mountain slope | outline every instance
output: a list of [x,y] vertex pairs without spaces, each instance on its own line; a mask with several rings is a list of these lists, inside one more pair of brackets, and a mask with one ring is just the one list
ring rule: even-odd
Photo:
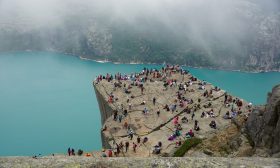
[[238,0],[233,2],[217,0],[212,4],[208,3],[202,4],[189,4],[181,2],[181,6],[173,6],[164,8],[160,8],[160,16],[158,16],[154,9],[145,13],[128,15],[134,18],[118,17],[116,13],[111,13],[107,11],[102,14],[91,13],[89,8],[81,9],[77,8],[74,12],[66,14],[56,21],[55,19],[38,19],[38,21],[24,15],[18,14],[8,15],[0,12],[0,33],[0,52],[24,50],[40,50],[53,51],[73,54],[78,55],[91,59],[108,59],[112,61],[123,62],[136,62],[159,63],[165,62],[222,69],[254,71],[280,71],[280,3],[276,0],[270,0],[274,5],[270,5],[259,0]]

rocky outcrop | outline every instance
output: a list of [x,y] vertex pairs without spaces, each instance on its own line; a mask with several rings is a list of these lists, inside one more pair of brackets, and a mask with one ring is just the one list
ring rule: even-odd
[[214,157],[210,158],[204,157],[196,157],[174,158],[104,158],[82,157],[77,157],[57,156],[53,157],[52,156],[48,157],[41,157],[37,159],[34,159],[30,157],[10,157],[0,158],[0,168],[21,167],[34,167],[38,168],[43,167],[84,167],[101,168],[114,167],[119,168],[128,167],[133,168],[154,167],[152,168],[165,167],[173,168],[182,167],[186,168],[191,167],[268,167],[275,168],[280,166],[280,162],[279,159],[263,158],[228,158]]
[[247,122],[246,125],[246,129],[249,136],[258,152],[256,154],[260,153],[262,150],[262,154],[266,154],[271,155],[278,157],[280,157],[280,85],[278,85],[273,88],[272,92],[268,94],[267,104],[264,106],[256,107],[255,109],[249,117]]
[[[210,96],[202,96],[204,91],[198,88],[202,82],[198,79],[184,92],[180,89],[178,93],[189,98],[193,102],[184,102],[187,104],[179,104],[178,99],[174,96],[177,90],[173,87],[164,87],[164,80],[172,79],[178,81],[187,82],[194,77],[190,74],[186,74],[182,75],[179,71],[174,72],[167,69],[165,72],[158,72],[162,74],[172,72],[172,75],[164,78],[154,78],[153,75],[140,75],[139,78],[144,76],[148,79],[143,84],[145,89],[143,91],[130,80],[123,80],[119,81],[114,79],[112,81],[102,80],[94,82],[94,86],[100,108],[103,126],[108,128],[102,132],[102,137],[103,147],[111,146],[114,147],[116,143],[118,144],[126,142],[132,143],[135,142],[135,136],[127,139],[128,132],[132,131],[140,140],[145,138],[149,141],[138,147],[136,152],[129,150],[123,155],[129,157],[150,157],[153,153],[154,145],[161,141],[162,147],[161,153],[171,156],[176,149],[175,141],[182,141],[186,132],[193,128],[195,121],[199,124],[200,131],[195,131],[196,136],[204,141],[216,135],[231,125],[231,121],[223,118],[230,109],[229,107],[223,105],[225,92],[224,90],[215,90],[213,85],[209,83],[205,83],[205,90],[213,90]],[[229,141],[233,139],[230,145],[230,153],[239,146],[244,147],[243,143],[236,137],[239,133],[240,123],[236,121],[236,128],[232,130],[232,136],[228,136]],[[230,132],[225,130],[214,142],[218,142],[217,146],[214,150],[221,154],[212,156],[225,156],[224,152],[219,152],[225,149],[228,143],[224,139]],[[240,117],[247,115],[249,109],[247,101],[242,101],[243,105],[239,111],[244,111]],[[171,140],[176,129],[176,120],[180,124],[181,136]],[[200,114],[212,110],[215,117],[200,117]],[[172,113],[162,107],[165,105],[171,104],[170,108],[173,107],[173,101],[176,105]],[[214,119],[218,126],[218,129],[212,129],[209,125]],[[107,102],[108,95],[113,95],[114,99],[111,103]],[[185,118],[193,118],[187,124],[181,120]],[[115,119],[111,117],[114,110],[118,111]],[[231,156],[246,156],[241,154]],[[148,112],[145,113],[143,109],[148,109]],[[155,112],[160,109],[158,116]],[[153,101],[155,96],[156,102]],[[224,142],[222,146],[220,142]],[[230,98],[235,100],[235,97]],[[191,115],[195,113],[197,115]]]
[[[102,126],[103,126],[105,122],[109,117],[113,115],[113,111],[112,107],[110,107],[109,103],[106,102],[106,98],[103,96],[102,95],[98,89],[96,89],[95,85],[93,85],[94,87],[95,92],[97,100],[99,105],[101,120]],[[111,147],[109,143],[109,138],[104,136],[102,132],[101,131],[101,136],[102,144],[103,148],[110,149],[108,148],[112,148]]]

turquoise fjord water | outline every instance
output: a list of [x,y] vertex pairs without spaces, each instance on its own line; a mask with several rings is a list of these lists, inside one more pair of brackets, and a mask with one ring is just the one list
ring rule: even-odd
[[[159,65],[135,65],[104,63],[104,64],[91,61],[82,60],[76,57],[60,54],[41,52],[18,52],[16,53],[6,53],[0,54],[0,156],[15,155],[27,155],[61,153],[65,152],[69,146],[77,149],[82,149],[88,151],[101,149],[101,145],[100,130],[101,126],[99,109],[92,85],[92,80],[99,74],[114,73],[118,72],[129,73],[142,70],[144,66],[149,68],[160,67]],[[204,69],[186,68],[197,77],[210,82],[222,88],[235,95],[243,98],[256,104],[261,104],[265,103],[267,93],[272,87],[280,82],[280,73],[273,72],[269,73],[246,73]]]

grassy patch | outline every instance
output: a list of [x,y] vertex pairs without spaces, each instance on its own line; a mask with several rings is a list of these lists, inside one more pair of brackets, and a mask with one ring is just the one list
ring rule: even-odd
[[198,138],[192,137],[194,138],[188,139],[181,145],[182,146],[178,148],[177,151],[176,150],[173,156],[174,157],[183,157],[186,152],[191,148],[196,146],[197,145],[202,142],[202,140]]

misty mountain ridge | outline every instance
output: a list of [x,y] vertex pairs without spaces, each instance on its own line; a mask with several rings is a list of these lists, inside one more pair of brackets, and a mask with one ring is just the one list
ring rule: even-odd
[[[222,69],[253,71],[280,71],[280,0],[270,0],[263,2],[259,0],[237,0],[233,2],[226,0],[203,1],[199,0],[177,0],[171,1],[167,0],[151,2],[134,0],[134,3],[129,1],[117,2],[113,0],[104,3],[99,0],[87,0],[81,3],[75,0],[65,1],[65,0],[46,2],[44,8],[37,5],[34,0],[27,1],[39,8],[31,12],[26,4],[19,4],[16,8],[6,0],[2,0],[0,4],[0,52],[32,50],[61,52],[99,60],[107,59],[114,62],[122,62],[126,63],[133,62],[160,63],[164,62],[199,67],[208,67]],[[44,14],[36,14],[40,11]]]

